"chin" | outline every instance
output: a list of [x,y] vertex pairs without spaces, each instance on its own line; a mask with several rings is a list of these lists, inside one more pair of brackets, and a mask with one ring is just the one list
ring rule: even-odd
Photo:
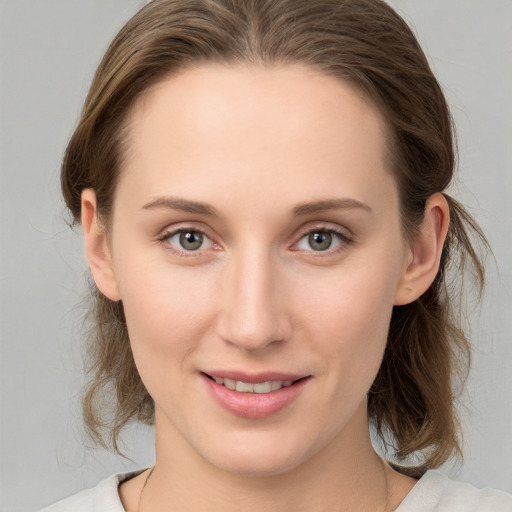
[[275,437],[254,439],[255,436],[250,436],[242,441],[235,436],[227,442],[230,447],[209,445],[207,451],[203,456],[213,465],[223,471],[241,476],[262,477],[279,475],[293,471],[311,456],[305,448],[305,443],[295,443],[289,438],[284,441],[282,436],[279,440]]
[[221,458],[216,466],[224,472],[240,476],[251,477],[267,477],[279,475],[291,472],[300,465],[297,459],[296,455],[292,457],[278,457],[274,454],[268,456],[264,453],[249,456],[235,455],[231,454],[227,457]]

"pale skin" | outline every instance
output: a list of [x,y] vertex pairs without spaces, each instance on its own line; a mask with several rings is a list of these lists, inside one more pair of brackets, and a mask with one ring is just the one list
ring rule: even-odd
[[[436,275],[449,222],[448,206],[441,193],[429,197],[418,235],[411,244],[403,236],[396,183],[387,164],[385,126],[378,110],[352,86],[301,65],[265,67],[204,64],[166,78],[139,99],[130,116],[128,149],[119,180],[108,230],[97,220],[94,190],[82,191],[82,216],[88,261],[98,288],[110,299],[123,301],[133,353],[141,378],[156,404],[156,467],[143,495],[141,511],[213,511],[375,511],[395,509],[417,481],[394,472],[374,451],[369,434],[365,399],[381,363],[392,307],[407,304],[425,292]],[[297,399],[275,414],[259,419],[241,418],[218,406],[204,387],[204,371],[214,368],[242,370],[247,373],[288,372],[309,377]],[[127,512],[137,511],[145,473],[121,485],[120,496]],[[195,244],[183,246],[183,233],[192,232]]]

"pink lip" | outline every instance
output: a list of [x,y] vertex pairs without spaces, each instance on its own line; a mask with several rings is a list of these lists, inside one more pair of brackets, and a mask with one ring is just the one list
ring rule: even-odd
[[289,374],[277,373],[244,374],[237,372],[213,372],[207,374],[215,377],[232,379],[251,383],[280,380],[293,380],[298,381],[289,386],[266,394],[236,392],[208,378],[205,374],[200,374],[213,399],[225,410],[241,418],[254,419],[262,419],[273,415],[284,409],[299,397],[310,378],[303,378]]

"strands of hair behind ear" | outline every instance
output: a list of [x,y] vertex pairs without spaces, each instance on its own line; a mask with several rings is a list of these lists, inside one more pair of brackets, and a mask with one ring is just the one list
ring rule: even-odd
[[461,460],[462,456],[460,422],[453,408],[469,372],[471,360],[471,347],[466,332],[468,327],[463,314],[473,292],[480,299],[485,282],[485,276],[481,253],[486,254],[489,249],[488,243],[480,228],[460,203],[446,195],[450,207],[451,221],[446,248],[442,258],[441,268],[431,288],[416,301],[408,305],[395,307],[383,364],[369,394],[369,416],[385,446],[391,449],[391,454],[400,462],[406,462],[414,455],[423,454],[422,463],[429,468],[437,468],[454,455]]
[[122,302],[113,302],[101,295],[93,283],[90,283],[91,294],[94,298],[90,321],[94,322],[95,328],[91,331],[87,349],[86,374],[89,378],[82,402],[85,425],[90,436],[99,444],[105,448],[111,447],[122,455],[118,442],[121,431],[126,424],[135,419],[149,425],[153,423],[154,413],[154,404],[147,392],[137,372],[131,349],[125,321]]

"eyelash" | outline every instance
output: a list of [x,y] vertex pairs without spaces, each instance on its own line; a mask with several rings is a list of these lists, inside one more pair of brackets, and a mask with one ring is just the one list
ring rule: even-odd
[[[311,228],[307,228],[299,232],[299,238],[293,245],[295,246],[304,238],[314,233],[325,233],[334,235],[339,238],[340,242],[337,246],[332,249],[328,249],[324,251],[315,251],[312,249],[306,252],[312,253],[315,257],[330,256],[343,252],[348,246],[354,242],[354,239],[345,232],[329,226],[322,225]],[[172,237],[180,233],[190,232],[200,234],[207,239],[214,245],[215,244],[205,231],[199,228],[185,226],[181,228],[164,232],[157,240],[160,244],[164,245],[173,252],[181,256],[188,257],[194,257],[201,253],[203,250],[188,251],[179,249],[168,242]],[[301,249],[291,249],[297,251]]]
[[187,257],[192,257],[196,256],[204,250],[189,251],[180,249],[170,243],[170,239],[177,234],[184,233],[188,232],[201,234],[202,236],[211,241],[212,245],[216,245],[215,244],[204,230],[194,227],[190,227],[184,226],[184,227],[170,231],[164,232],[157,240],[160,244],[164,245],[167,249],[180,256]]
[[329,226],[321,225],[311,228],[306,228],[300,232],[298,241],[294,243],[294,246],[298,244],[304,238],[314,233],[325,233],[337,236],[340,242],[336,247],[322,251],[313,251],[315,250],[306,251],[315,257],[330,256],[338,254],[346,250],[348,246],[354,242],[354,239],[345,232]]

